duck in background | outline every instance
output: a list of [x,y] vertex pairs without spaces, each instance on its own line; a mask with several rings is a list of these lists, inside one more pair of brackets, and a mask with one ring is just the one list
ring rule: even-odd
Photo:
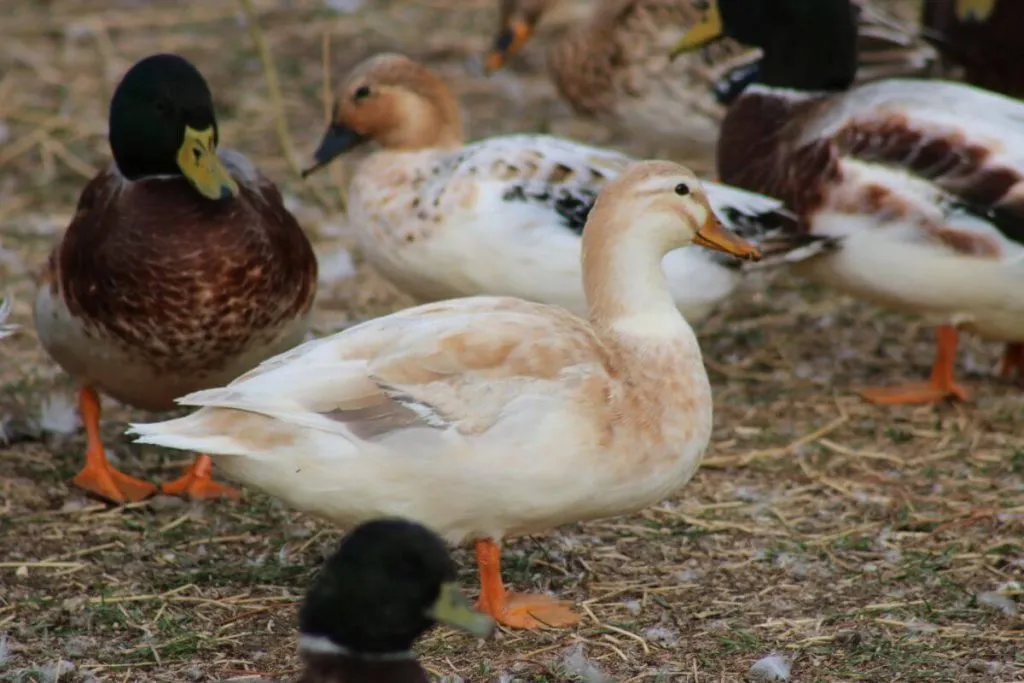
[[[527,134],[499,136],[466,145],[458,103],[445,83],[426,67],[398,54],[380,54],[356,66],[340,86],[332,121],[315,156],[318,167],[363,144],[376,142],[377,148],[356,167],[348,195],[349,217],[367,260],[393,284],[422,301],[477,295],[512,296],[561,306],[581,316],[588,312],[580,271],[580,237],[596,196],[634,160],[612,151],[549,136]],[[671,251],[662,263],[672,296],[687,320],[695,324],[708,316],[740,284],[742,273],[736,259],[701,248]],[[715,213],[746,238],[755,241],[793,219],[777,200],[714,183],[703,184]],[[801,251],[827,247],[827,241],[807,240],[774,256],[798,259]]]
[[1017,98],[1024,98],[1024,3],[1019,0],[927,0],[923,2],[922,15],[923,37],[931,42],[945,59],[963,67],[965,82]]
[[441,538],[417,523],[399,519],[380,519],[364,523],[345,536],[336,551],[325,562],[306,595],[299,612],[299,651],[305,668],[297,683],[428,683],[428,677],[413,651],[414,642],[437,623],[464,631],[481,639],[490,636],[496,624],[487,616],[474,611],[456,584],[456,566]]
[[[757,74],[759,51],[728,39],[705,47],[700,53],[669,60],[666,52],[699,20],[707,3],[702,0],[598,0],[590,19],[550,45],[547,55],[547,70],[557,89],[578,115],[619,128],[630,140],[639,139],[657,150],[656,155],[683,158],[712,157],[725,106]],[[898,24],[866,6],[857,8],[861,45],[861,79],[925,73],[935,61],[935,50]],[[499,30],[484,65],[491,72],[500,68],[527,43],[541,19],[558,0],[500,0]]]
[[741,258],[757,259],[757,249],[718,223],[702,185],[691,171],[675,164],[655,161],[632,165],[602,190],[583,231],[582,276],[590,312],[586,320],[561,308],[508,297],[471,297],[423,305],[379,318],[304,345],[264,363],[227,386],[186,395],[178,403],[201,408],[189,416],[160,423],[132,425],[141,442],[212,453],[227,473],[297,508],[346,526],[376,517],[397,515],[422,523],[452,543],[474,541],[482,586],[478,608],[509,627],[568,626],[579,620],[566,604],[545,595],[507,593],[500,572],[500,542],[508,536],[543,532],[563,524],[630,513],[661,500],[684,485],[696,473],[712,433],[712,395],[697,338],[672,299],[660,264],[666,252],[698,242]]
[[[206,387],[218,386],[304,339],[315,291],[317,264],[310,244],[276,188],[242,153],[218,147],[219,136],[210,90],[200,72],[180,55],[156,54],[134,64],[115,90],[110,110],[109,137],[114,163],[96,175],[83,190],[71,222],[44,269],[35,302],[35,324],[42,346],[61,367],[80,382],[79,406],[87,434],[86,464],[73,481],[80,487],[110,502],[138,501],[155,492],[154,485],[122,474],[108,462],[99,432],[99,391],[129,405],[148,410],[172,409],[175,398]],[[211,480],[209,457],[201,454],[180,479],[163,485],[164,492],[200,498],[237,497],[239,492]]]
[[764,51],[758,79],[737,98],[725,118],[717,152],[718,169],[723,181],[781,198],[803,220],[789,225],[837,244],[831,251],[793,264],[799,274],[874,303],[921,315],[938,323],[938,348],[929,382],[863,391],[865,398],[878,403],[929,403],[952,397],[966,399],[969,393],[955,381],[953,369],[959,329],[1008,343],[1001,370],[1006,378],[1022,369],[1024,329],[1024,169],[1024,103],[966,85],[942,81],[890,79],[854,87],[857,38],[849,0],[713,0],[704,20],[685,37],[678,50],[693,50],[724,34]]

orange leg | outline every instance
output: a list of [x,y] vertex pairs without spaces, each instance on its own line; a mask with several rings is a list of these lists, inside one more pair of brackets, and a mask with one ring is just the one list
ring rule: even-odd
[[1005,348],[1000,370],[1000,377],[1003,379],[1010,379],[1016,374],[1024,382],[1024,343],[1007,343]]
[[109,464],[107,459],[99,430],[100,406],[99,399],[95,391],[88,387],[82,387],[79,392],[79,410],[87,433],[87,452],[85,465],[73,480],[75,485],[104,499],[115,503],[134,502],[142,500],[153,494],[156,489],[154,485],[131,477],[122,473]]
[[868,401],[879,404],[913,404],[936,403],[951,397],[964,401],[969,400],[969,392],[955,382],[953,371],[958,340],[958,330],[951,326],[942,326],[937,329],[938,348],[929,381],[893,387],[863,389],[860,393]]
[[162,486],[162,491],[169,495],[181,495],[200,500],[206,500],[224,497],[234,500],[241,500],[241,494],[238,490],[215,482],[212,477],[212,461],[208,455],[200,454],[191,465],[185,471],[183,475],[174,481],[166,483]]
[[499,623],[512,628],[539,628],[543,626],[556,627],[573,625],[579,621],[579,616],[572,612],[566,603],[542,595],[507,593],[504,587],[500,571],[500,546],[492,540],[479,540],[475,547],[481,585],[480,597],[477,603],[477,609],[489,615]]

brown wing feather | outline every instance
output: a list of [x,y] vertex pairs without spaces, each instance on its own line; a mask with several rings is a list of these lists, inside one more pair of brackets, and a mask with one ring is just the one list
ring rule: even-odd
[[997,205],[1010,197],[1012,189],[1024,180],[1019,170],[995,163],[989,149],[970,140],[960,132],[950,132],[940,135],[915,125],[908,117],[896,114],[889,114],[878,118],[850,121],[832,137],[839,154],[867,161],[902,167],[952,193],[970,202],[986,206]]
[[808,216],[821,208],[825,201],[827,187],[841,179],[839,161],[831,144],[826,140],[817,140],[807,144],[794,144],[804,125],[821,110],[822,102],[816,100],[790,101],[759,93],[746,93],[731,107],[723,123],[717,157],[717,163],[721,180],[725,183],[780,199],[799,216]]
[[[831,105],[828,99],[791,100],[760,93],[748,93],[732,107],[723,126],[722,138],[728,142],[719,146],[719,171],[724,182],[779,198],[801,217],[809,217],[826,206],[854,213],[872,213],[897,219],[919,211],[898,189],[870,182],[844,186],[843,158],[847,158],[904,169],[948,192],[943,212],[970,212],[992,224],[1011,240],[1024,243],[1024,206],[1019,189],[1024,179],[1018,170],[997,163],[988,149],[958,133],[939,134],[916,125],[905,116],[890,114],[869,119],[850,120],[830,136],[808,139],[803,133]],[[997,256],[1002,250],[989,236],[953,229],[944,221],[917,215],[918,223],[938,240],[961,254]]]

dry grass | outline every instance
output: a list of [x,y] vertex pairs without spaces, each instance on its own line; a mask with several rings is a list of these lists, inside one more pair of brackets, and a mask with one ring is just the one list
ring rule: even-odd
[[[933,347],[929,330],[916,323],[786,279],[754,282],[700,330],[716,391],[717,426],[707,465],[679,496],[638,516],[564,528],[546,537],[513,541],[505,552],[505,575],[516,587],[548,588],[582,605],[587,617],[576,632],[506,633],[482,645],[445,631],[431,635],[421,649],[432,672],[474,681],[497,680],[503,672],[524,681],[595,680],[593,666],[618,681],[740,681],[755,661],[774,651],[791,660],[797,681],[1024,681],[1024,628],[1017,610],[1024,563],[1024,407],[1019,390],[990,377],[998,348],[970,340],[960,356],[964,377],[978,393],[971,405],[888,409],[864,405],[852,392],[858,385],[923,376]],[[371,0],[356,15],[334,10],[359,1],[252,0],[278,71],[293,152],[283,156],[260,55],[234,1],[12,0],[0,22],[0,241],[0,277],[17,295],[14,319],[26,328],[1,346],[0,409],[14,442],[0,449],[0,634],[0,680],[60,680],[173,681],[294,674],[295,602],[339,532],[253,493],[246,503],[198,506],[163,498],[114,510],[92,503],[68,486],[83,453],[83,435],[39,434],[40,403],[73,388],[41,351],[30,329],[31,276],[68,220],[85,179],[107,161],[105,111],[115,82],[133,61],[157,49],[182,52],[200,66],[214,87],[226,143],[246,151],[284,188],[332,272],[342,272],[348,232],[338,215],[340,171],[299,183],[294,170],[321,135],[325,44],[336,72],[375,51],[397,48],[427,61],[453,82],[469,113],[471,135],[540,130],[614,143],[601,130],[573,121],[542,77],[542,47],[536,44],[511,71],[489,81],[474,73],[474,62],[494,25],[492,0]],[[316,319],[318,333],[408,304],[361,265],[353,278],[323,283]],[[183,463],[183,454],[133,446],[121,434],[130,412],[111,403],[104,417],[107,441],[129,472],[164,481]],[[470,555],[458,552],[467,585],[475,585]]]

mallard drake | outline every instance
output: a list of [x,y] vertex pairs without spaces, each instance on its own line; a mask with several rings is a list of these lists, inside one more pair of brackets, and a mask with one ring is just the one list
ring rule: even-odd
[[1024,98],[1024,40],[1020,39],[1024,31],[1024,4],[1018,0],[928,0],[922,4],[922,24],[925,37],[935,45],[944,58],[963,67],[965,80],[971,84],[1018,98]]
[[298,683],[428,683],[427,675],[411,648],[416,640],[438,622],[484,639],[494,631],[494,620],[473,610],[456,583],[456,567],[441,538],[421,525],[401,519],[381,519],[363,523],[343,538],[337,551],[327,559],[307,593],[299,612],[299,651],[305,668]]
[[[330,125],[316,154],[317,168],[363,143],[376,142],[378,149],[362,161],[354,173],[348,196],[349,218],[367,261],[398,287],[422,301],[474,295],[513,296],[564,307],[581,316],[588,312],[580,272],[580,235],[597,194],[633,160],[623,154],[545,135],[508,135],[465,144],[458,104],[448,87],[431,70],[403,56],[384,53],[359,64],[343,82]],[[675,303],[691,323],[703,320],[742,280],[736,259],[695,247],[670,252],[663,265]],[[704,183],[707,195],[718,216],[749,239],[759,238],[790,218],[779,201],[714,183]]]
[[574,624],[578,618],[566,605],[543,595],[507,594],[500,575],[500,540],[511,535],[539,532],[564,523],[629,513],[660,500],[686,483],[697,469],[711,436],[712,408],[710,387],[695,334],[674,305],[660,264],[666,252],[696,242],[743,258],[758,258],[757,250],[718,222],[698,179],[686,168],[667,162],[643,162],[630,167],[605,187],[589,215],[582,245],[582,278],[589,305],[588,320],[560,308],[509,297],[473,297],[422,305],[369,321],[273,358],[225,387],[184,396],[178,403],[202,408],[185,418],[131,427],[140,442],[212,453],[226,472],[299,509],[348,525],[373,517],[398,515],[423,523],[450,542],[475,541],[481,584],[479,608],[507,626],[525,628]]
[[[199,71],[181,56],[159,53],[134,64],[117,87],[110,108],[109,139],[114,163],[96,175],[82,191],[75,214],[44,269],[35,303],[35,324],[41,343],[52,358],[81,384],[79,403],[88,441],[86,464],[73,481],[80,487],[111,502],[137,501],[155,492],[155,486],[118,472],[107,460],[99,432],[100,405],[97,390],[129,405],[148,410],[172,409],[176,397],[221,384],[303,340],[315,291],[317,267],[311,246],[274,185],[240,152],[218,148],[218,129],[209,88]],[[210,480],[210,459],[201,454],[181,479],[163,485],[164,492],[202,498],[239,495],[235,490]]]
[[959,83],[905,79],[887,80],[852,88],[856,66],[856,32],[848,0],[716,0],[705,21],[685,38],[679,49],[692,49],[725,32],[738,40],[764,48],[764,56],[758,80],[735,101],[725,119],[716,159],[724,181],[781,198],[805,221],[788,225],[836,240],[838,248],[793,265],[801,274],[875,303],[922,315],[941,324],[931,379],[926,383],[863,392],[869,400],[882,403],[923,403],[969,395],[954,379],[953,367],[959,328],[1009,343],[1001,371],[1007,376],[1021,368],[1024,328],[1024,156],[1024,103]]
[[[547,69],[560,95],[581,115],[621,128],[630,139],[641,139],[656,148],[661,156],[667,148],[677,155],[712,155],[727,101],[757,73],[759,51],[730,40],[719,41],[698,53],[669,61],[667,51],[700,19],[705,0],[598,0],[590,19],[550,45],[547,55]],[[923,73],[935,60],[935,50],[892,21],[866,7],[859,13],[863,79]],[[499,68],[527,42],[541,18],[557,0],[501,0],[498,33],[484,63],[490,72]]]
[[10,336],[19,329],[18,325],[6,322],[10,315],[13,305],[13,300],[10,296],[0,299],[0,339]]

